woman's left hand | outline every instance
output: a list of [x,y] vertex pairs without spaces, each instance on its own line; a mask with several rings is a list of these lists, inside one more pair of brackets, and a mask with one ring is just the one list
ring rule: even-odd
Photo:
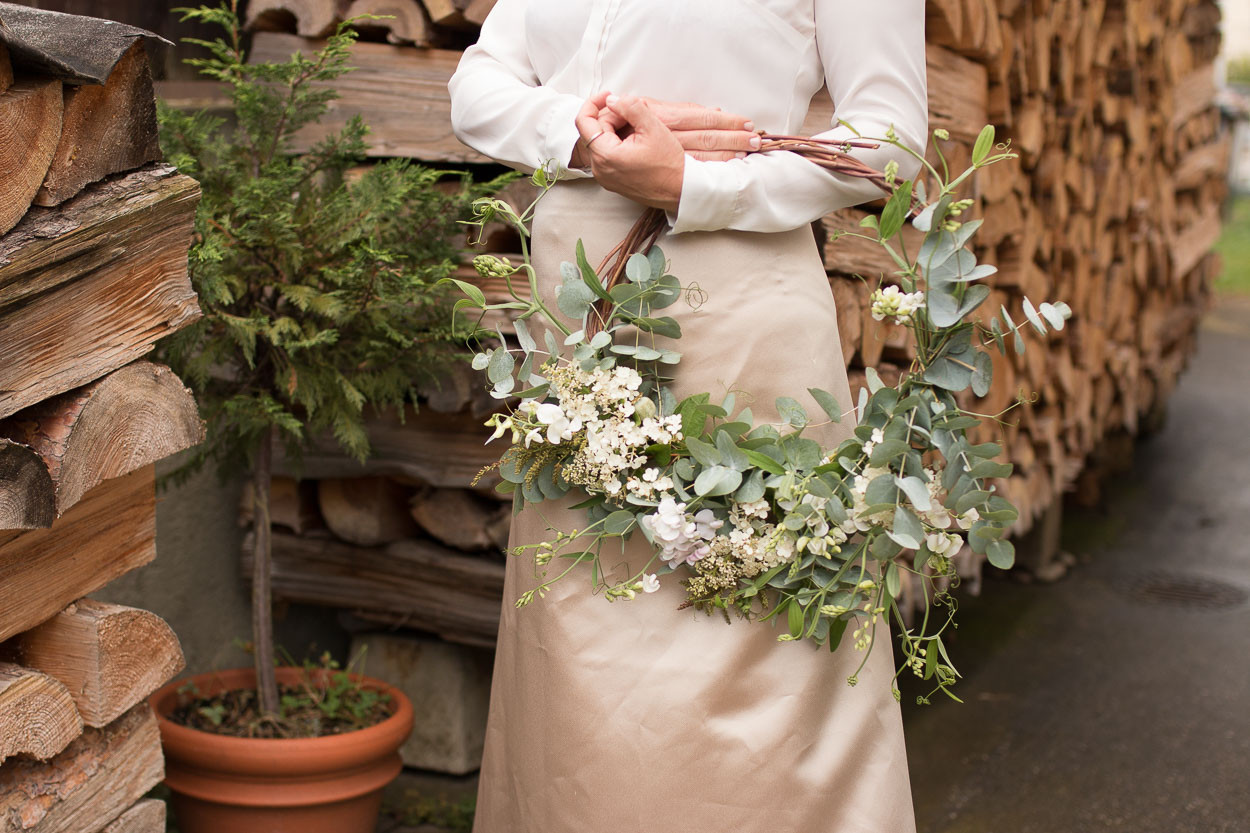
[[[680,200],[685,161],[685,154],[681,143],[641,98],[634,96],[615,98],[608,104],[609,93],[600,93],[587,101],[577,117],[577,127],[586,145],[581,158],[588,158],[593,176],[602,187],[640,203],[670,212],[676,212]],[[632,131],[623,139],[618,136],[612,120],[599,117],[604,108],[616,117],[616,123],[625,122]]]

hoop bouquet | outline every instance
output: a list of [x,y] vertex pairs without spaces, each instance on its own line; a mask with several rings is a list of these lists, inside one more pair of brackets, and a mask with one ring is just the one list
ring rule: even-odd
[[[697,294],[670,273],[658,239],[664,227],[664,214],[649,209],[598,269],[590,266],[580,240],[553,299],[541,297],[525,234],[535,206],[519,212],[498,199],[476,201],[476,223],[505,221],[522,234],[521,264],[484,254],[474,260],[481,275],[505,280],[512,300],[489,304],[479,287],[461,281],[457,310],[508,310],[515,318],[515,340],[491,332],[472,360],[504,407],[486,423],[512,442],[499,461],[500,491],[513,494],[514,510],[575,494],[586,521],[580,529],[552,529],[549,540],[515,547],[513,555],[533,555],[538,583],[516,601],[526,606],[576,570],[609,600],[626,600],[658,589],[662,581],[682,581],[687,606],[785,625],[779,641],[811,640],[834,651],[846,638],[867,657],[879,626],[893,618],[906,667],[948,695],[958,675],[942,642],[956,607],[949,590],[958,581],[951,557],[966,545],[998,567],[1011,567],[1015,553],[1005,534],[1018,511],[987,482],[1010,474],[995,443],[971,444],[966,433],[983,418],[960,406],[959,392],[987,393],[993,377],[990,350],[1024,352],[1022,329],[1005,308],[978,321],[973,318],[990,293],[982,281],[997,269],[978,262],[968,245],[982,221],[958,219],[973,202],[955,195],[975,170],[1016,157],[988,125],[976,140],[969,169],[952,176],[939,144],[932,165],[894,137],[833,142],[763,134],[761,151],[789,149],[836,173],[868,178],[889,195],[880,217],[869,215],[852,235],[879,243],[897,267],[871,295],[873,317],[911,329],[916,356],[895,387],[884,384],[872,367],[854,408],[817,387],[775,400],[781,424],[761,422],[731,394],[716,402],[705,392],[677,399],[668,385],[679,362],[680,322],[664,312],[682,300],[695,304]],[[891,144],[921,159],[934,193],[917,180],[898,181],[896,163],[876,172],[853,158],[853,149]],[[648,563],[626,578],[610,577],[603,560],[626,539],[641,535],[655,552]],[[1063,303],[1033,305],[1025,298],[1022,317],[1041,334],[1062,328],[1071,311]],[[816,423],[854,418],[854,435],[830,449],[805,435]],[[904,573],[912,573],[923,587],[923,615],[910,627],[899,603]],[[917,252],[908,252],[899,232],[908,221],[925,236]],[[540,169],[533,180],[545,192],[552,178]]]

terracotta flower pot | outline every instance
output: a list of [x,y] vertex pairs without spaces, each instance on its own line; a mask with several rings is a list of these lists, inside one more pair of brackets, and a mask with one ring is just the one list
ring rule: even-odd
[[[407,738],[414,722],[411,703],[400,691],[380,681],[364,678],[368,686],[389,694],[396,708],[391,716],[375,726],[339,735],[306,739],[246,739],[212,734],[175,724],[166,718],[178,706],[178,690],[187,680],[171,682],[152,695],[151,702],[158,715],[166,760],[166,784],[172,792],[171,801],[181,833],[374,833],[384,787],[398,775],[402,766],[397,750]],[[190,679],[205,695],[255,686],[255,673],[249,668],[194,676]],[[279,668],[278,682],[292,684],[300,681],[301,668]]]

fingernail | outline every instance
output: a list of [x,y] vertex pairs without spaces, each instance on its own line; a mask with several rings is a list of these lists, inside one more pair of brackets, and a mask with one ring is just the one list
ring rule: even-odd
[[619,96],[615,95],[608,95],[605,102],[609,105],[613,105],[619,101]]
[[753,135],[749,141],[749,146],[754,150],[758,150],[761,146],[761,137],[757,135]]
[[754,130],[754,121],[747,121],[744,125],[744,130],[749,131]]
[[740,158],[745,158],[747,154],[744,152],[738,152],[735,154],[735,158],[742,159]]

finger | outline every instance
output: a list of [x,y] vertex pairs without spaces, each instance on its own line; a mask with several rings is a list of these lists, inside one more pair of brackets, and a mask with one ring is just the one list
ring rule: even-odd
[[600,115],[607,111],[602,110],[607,93],[589,98],[583,105],[575,119],[575,123],[583,141],[588,143],[597,136],[601,136],[597,143],[605,141],[608,137],[601,134],[612,133],[615,139],[615,129],[614,125],[604,120]]
[[745,117],[697,105],[663,105],[656,108],[657,114],[671,130],[719,130],[750,131],[754,130],[754,123]]
[[737,130],[673,130],[674,135],[678,138],[685,150],[710,152],[725,151],[744,152],[758,150],[761,145],[761,139],[759,135],[752,132]]
[[746,153],[742,152],[724,151],[687,151],[685,154],[699,161],[727,161],[733,159],[746,157]]
[[664,125],[646,102],[640,98],[635,96],[618,97],[610,96],[606,99],[607,109],[621,117],[639,133],[647,133],[668,132],[668,128]]

